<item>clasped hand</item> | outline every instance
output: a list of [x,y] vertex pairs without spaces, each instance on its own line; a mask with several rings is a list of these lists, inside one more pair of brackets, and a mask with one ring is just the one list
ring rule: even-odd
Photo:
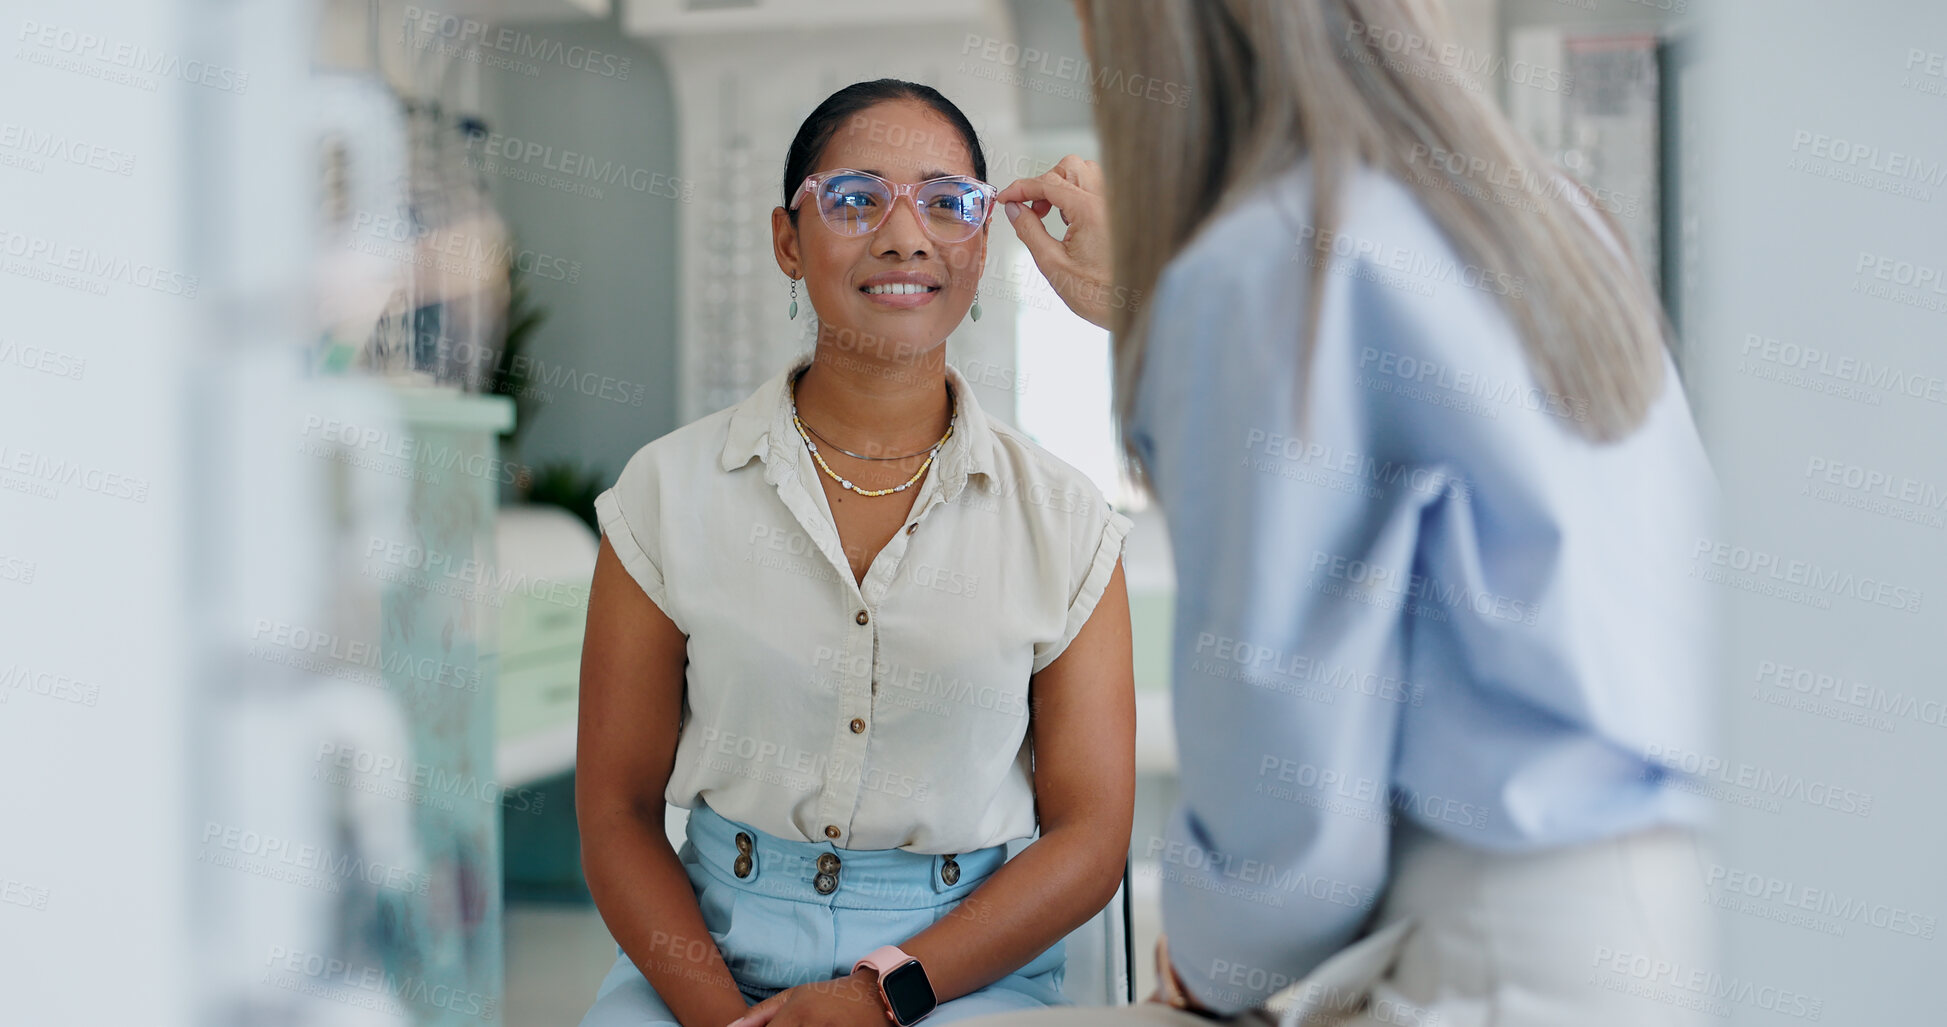
[[727,1027],[890,1027],[892,1022],[879,995],[874,970],[861,969],[848,976],[795,986],[763,1000]]

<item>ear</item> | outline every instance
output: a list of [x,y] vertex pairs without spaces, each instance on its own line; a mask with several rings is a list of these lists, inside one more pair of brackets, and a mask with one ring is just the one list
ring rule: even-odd
[[780,268],[789,277],[802,278],[804,274],[797,228],[792,224],[787,209],[780,206],[773,208],[772,217],[774,255]]

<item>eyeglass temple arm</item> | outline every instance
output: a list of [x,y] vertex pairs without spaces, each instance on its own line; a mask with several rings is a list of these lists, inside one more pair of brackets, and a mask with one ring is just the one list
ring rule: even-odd
[[805,195],[816,188],[816,175],[806,177],[794,193],[790,203],[788,209],[795,210],[799,208]]

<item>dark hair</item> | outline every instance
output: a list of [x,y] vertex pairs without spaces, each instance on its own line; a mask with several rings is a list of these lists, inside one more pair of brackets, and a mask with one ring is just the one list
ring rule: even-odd
[[987,172],[985,157],[975,129],[963,112],[936,89],[926,85],[897,79],[883,78],[849,85],[830,95],[810,113],[800,127],[787,152],[782,185],[783,201],[793,225],[797,220],[797,211],[788,209],[790,202],[798,187],[808,175],[838,129],[851,116],[884,102],[906,100],[922,103],[944,118],[957,129],[971,154],[975,177],[985,181]]

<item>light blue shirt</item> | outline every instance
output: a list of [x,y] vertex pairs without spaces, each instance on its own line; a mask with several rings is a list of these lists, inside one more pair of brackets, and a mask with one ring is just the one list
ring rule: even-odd
[[[1573,844],[1667,823],[1700,824],[1706,799],[1680,768],[1707,756],[1711,602],[1692,562],[1710,543],[1715,484],[1672,363],[1646,422],[1619,443],[1594,446],[1573,430],[1587,405],[1538,386],[1498,294],[1522,295],[1531,283],[1463,260],[1404,185],[1371,171],[1348,180],[1336,233],[1310,231],[1309,169],[1302,163],[1209,224],[1164,270],[1152,299],[1152,334],[1130,424],[1170,530],[1177,578],[1173,681],[1182,798],[1161,838],[1136,839],[1136,856],[1160,862],[1164,925],[1176,969],[1197,998],[1224,1013],[1253,1007],[1351,941],[1385,889],[1391,818],[1407,819],[1466,844],[1504,852]],[[1299,362],[1312,259],[1329,260],[1316,347],[1308,370]]]

